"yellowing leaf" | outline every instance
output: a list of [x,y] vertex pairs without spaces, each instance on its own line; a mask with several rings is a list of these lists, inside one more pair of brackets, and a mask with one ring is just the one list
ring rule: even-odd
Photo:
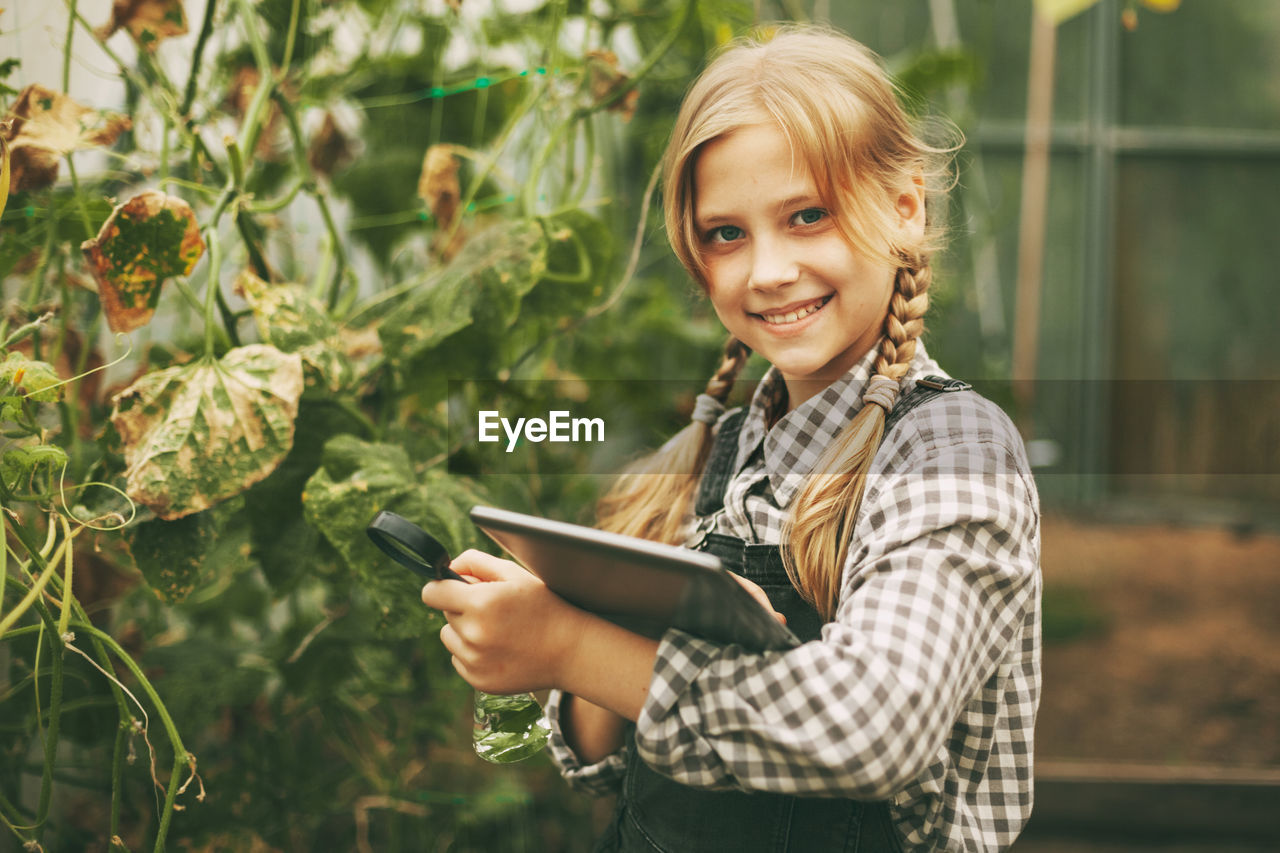
[[94,32],[103,41],[122,28],[127,29],[138,44],[148,50],[154,50],[161,39],[188,33],[188,25],[182,0],[114,0],[111,16],[107,23]]
[[10,112],[13,117],[4,133],[8,143],[12,189],[16,192],[45,188],[56,180],[60,157],[75,150],[112,144],[120,134],[131,127],[130,119],[121,115],[93,110],[78,103],[65,94],[32,83],[20,92]]
[[242,492],[274,471],[291,447],[303,380],[301,357],[259,343],[232,350],[219,361],[208,359],[147,374],[115,398],[111,420],[121,437],[126,464],[126,490],[129,496],[151,508],[161,519],[172,520],[200,511]]
[[350,363],[346,357],[337,326],[326,312],[322,304],[310,296],[305,288],[298,284],[269,284],[246,270],[237,278],[236,289],[251,306],[261,339],[285,352],[295,352],[301,356],[307,371],[308,385],[317,379],[330,390],[336,392],[352,383],[353,375]]
[[98,286],[104,312],[112,332],[129,332],[147,324],[154,314],[163,281],[172,275],[188,275],[205,249],[193,211],[185,201],[158,191],[147,191],[116,207],[96,237],[81,246]]
[[422,282],[377,328],[385,351],[393,360],[406,361],[438,345],[441,341],[475,322],[495,331],[509,329],[519,314],[521,301],[533,288],[547,268],[547,246],[542,228],[537,221],[503,222],[475,235],[451,262],[427,275]]

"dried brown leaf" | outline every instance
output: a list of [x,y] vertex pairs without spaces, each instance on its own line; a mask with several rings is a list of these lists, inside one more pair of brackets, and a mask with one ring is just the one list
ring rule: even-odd
[[128,30],[135,41],[146,50],[153,50],[163,38],[186,34],[189,30],[182,0],[114,0],[111,16],[107,23],[94,32],[103,41],[122,28]]
[[458,177],[459,163],[453,152],[453,146],[446,144],[437,144],[429,147],[424,157],[417,193],[426,202],[441,229],[451,227],[456,219],[461,192]]
[[341,129],[331,112],[326,112],[322,125],[312,139],[308,151],[308,161],[314,171],[330,177],[335,171],[351,161],[354,156],[351,142]]
[[23,89],[11,109],[8,129],[3,132],[7,140],[11,159],[11,189],[16,192],[38,189],[48,186],[56,180],[60,158],[74,150],[111,145],[132,123],[127,116],[86,108],[67,95],[33,83]]
[[[604,101],[629,83],[631,77],[620,69],[617,56],[613,52],[604,50],[591,50],[587,54],[591,91],[597,103]],[[628,122],[635,112],[639,94],[638,89],[633,88],[606,109],[618,113]]]
[[[436,250],[446,260],[452,258],[461,247],[464,238],[461,229],[455,228],[460,212],[461,189],[458,177],[459,163],[452,145],[438,144],[429,147],[424,157],[417,193],[426,203],[436,220],[438,233]],[[445,235],[453,234],[447,245],[440,245]]]

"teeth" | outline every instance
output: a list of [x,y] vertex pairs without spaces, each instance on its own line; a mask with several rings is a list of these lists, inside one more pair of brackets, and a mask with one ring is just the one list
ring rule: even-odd
[[775,325],[794,322],[817,311],[825,305],[826,300],[822,300],[814,303],[807,307],[784,314],[760,314],[761,318],[767,323]]

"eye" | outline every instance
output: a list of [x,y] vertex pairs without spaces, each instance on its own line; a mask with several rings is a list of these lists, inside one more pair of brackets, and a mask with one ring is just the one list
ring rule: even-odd
[[715,243],[723,243],[732,242],[741,239],[744,235],[743,230],[736,226],[726,225],[711,229],[707,234],[706,238],[708,242]]
[[810,225],[815,224],[828,216],[828,211],[818,208],[807,208],[796,213],[792,218],[794,223],[804,225]]

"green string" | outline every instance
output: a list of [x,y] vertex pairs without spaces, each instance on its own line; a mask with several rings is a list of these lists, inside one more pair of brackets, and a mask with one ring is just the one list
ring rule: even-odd
[[398,106],[432,99],[436,99],[492,87],[515,79],[526,78],[533,74],[539,76],[560,74],[560,68],[550,69],[539,67],[532,69],[527,69],[501,77],[483,76],[464,83],[448,87],[432,86],[412,92],[367,99],[357,104],[360,109],[372,109],[391,106]]

